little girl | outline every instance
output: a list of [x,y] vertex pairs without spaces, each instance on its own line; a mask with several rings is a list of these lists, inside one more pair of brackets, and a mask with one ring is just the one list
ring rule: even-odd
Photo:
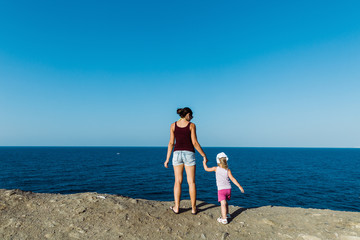
[[242,187],[238,182],[233,176],[229,168],[227,163],[228,159],[227,155],[222,152],[217,155],[216,159],[217,161],[218,167],[214,167],[210,168],[207,167],[206,160],[203,161],[204,170],[208,172],[216,172],[216,180],[218,191],[218,200],[221,204],[221,217],[217,218],[218,223],[227,224],[228,222],[227,218],[231,217],[228,210],[228,205],[227,200],[230,200],[231,194],[231,185],[229,179],[239,188],[242,193],[244,193],[244,189]]

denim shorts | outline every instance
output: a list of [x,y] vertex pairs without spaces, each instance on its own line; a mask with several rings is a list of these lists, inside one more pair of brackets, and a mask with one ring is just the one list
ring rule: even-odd
[[174,151],[173,156],[172,162],[173,166],[175,166],[179,165],[184,164],[187,166],[195,166],[196,164],[195,157],[195,153],[190,151]]

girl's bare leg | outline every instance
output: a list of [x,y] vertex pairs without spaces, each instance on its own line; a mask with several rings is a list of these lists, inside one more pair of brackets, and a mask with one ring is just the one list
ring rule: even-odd
[[174,166],[175,183],[174,184],[174,205],[173,209],[175,212],[179,212],[180,201],[181,195],[181,187],[183,179],[183,175],[184,165],[182,164],[183,165]]
[[195,176],[196,166],[185,166],[185,170],[187,175],[187,180],[189,187],[189,192],[191,201],[192,209],[192,213],[196,213],[197,210],[196,205],[196,193],[197,195],[195,180]]
[[229,212],[228,203],[228,202],[226,200],[226,217]]
[[227,218],[226,214],[227,216],[227,202],[226,200],[222,200],[221,203],[221,213],[222,219],[226,219]]

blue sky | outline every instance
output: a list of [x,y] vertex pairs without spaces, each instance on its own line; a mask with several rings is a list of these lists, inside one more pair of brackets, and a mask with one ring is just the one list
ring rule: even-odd
[[3,1],[0,4],[0,146],[168,146],[170,124],[178,119],[176,108],[187,106],[193,108],[200,144],[205,146],[254,147],[360,147],[360,16],[358,12],[360,5],[357,1],[132,1]]

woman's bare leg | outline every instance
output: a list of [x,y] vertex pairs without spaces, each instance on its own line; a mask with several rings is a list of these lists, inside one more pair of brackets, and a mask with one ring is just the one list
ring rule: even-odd
[[175,183],[174,184],[174,206],[173,208],[175,212],[179,212],[180,203],[181,193],[181,187],[183,179],[183,175],[184,165],[182,164],[183,165],[174,166]]
[[196,206],[196,196],[197,192],[196,191],[195,176],[196,166],[185,166],[185,170],[187,175],[187,180],[189,187],[189,192],[191,201],[192,209],[192,213],[196,213],[197,209]]

